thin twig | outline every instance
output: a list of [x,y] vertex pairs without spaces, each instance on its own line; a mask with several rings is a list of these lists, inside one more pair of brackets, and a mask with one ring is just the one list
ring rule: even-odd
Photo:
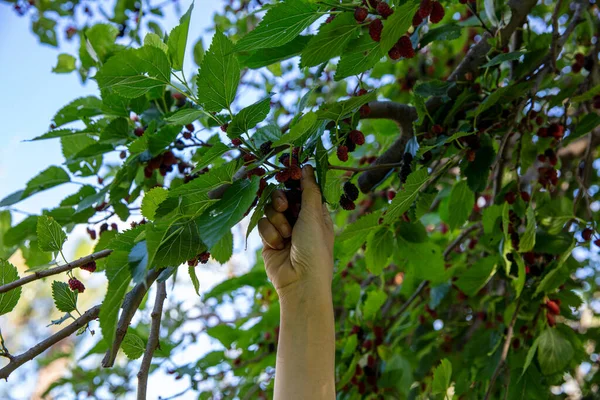
[[374,170],[381,169],[391,169],[403,166],[403,161],[398,163],[382,164],[378,164],[367,167],[349,167],[333,165],[329,165],[327,169],[335,170],[339,170],[357,172],[361,172]]
[[112,249],[106,249],[86,256],[67,264],[41,271],[37,271],[18,280],[11,282],[0,287],[0,294],[24,285],[30,282],[46,277],[58,274],[86,265],[92,261],[104,258],[112,253]]
[[507,331],[506,339],[504,343],[500,359],[493,374],[485,396],[483,400],[488,400],[491,395],[496,381],[506,361],[511,344],[513,333],[514,328],[519,310],[521,297],[519,298],[516,304],[515,310],[510,324]]
[[152,321],[148,340],[145,352],[137,375],[138,379],[138,385],[137,400],[146,400],[147,384],[149,371],[155,349],[159,346],[160,327],[163,307],[166,296],[166,286],[165,282],[160,282],[157,286],[156,296],[153,310],[151,314]]
[[482,228],[482,223],[478,222],[463,230],[445,249],[443,253],[444,260],[447,260],[452,251],[459,245],[463,242],[470,233],[474,231]]
[[71,335],[86,325],[92,320],[97,318],[101,307],[98,305],[86,311],[86,312],[72,323],[41,342],[37,344],[25,352],[17,356],[14,356],[8,364],[4,368],[0,369],[0,379],[5,379],[6,381],[11,373],[22,365],[36,357],[55,344]]
[[145,280],[136,285],[125,297],[122,308],[123,310],[118,322],[114,340],[111,349],[107,350],[101,364],[105,369],[113,366],[119,349],[132,319],[139,307],[150,286],[154,283],[161,271],[158,269],[151,269],[148,273]]

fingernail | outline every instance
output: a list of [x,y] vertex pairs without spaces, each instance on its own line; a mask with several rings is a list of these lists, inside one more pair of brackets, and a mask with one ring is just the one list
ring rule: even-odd
[[282,234],[285,238],[289,238],[290,237],[292,233],[290,227],[288,225],[284,225],[281,227],[282,233]]

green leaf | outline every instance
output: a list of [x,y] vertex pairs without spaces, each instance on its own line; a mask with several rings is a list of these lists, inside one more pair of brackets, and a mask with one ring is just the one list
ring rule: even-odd
[[129,268],[133,283],[137,284],[143,281],[149,264],[149,256],[147,246],[147,242],[143,240],[134,244],[128,256]]
[[168,39],[168,48],[169,56],[173,69],[178,71],[182,70],[183,66],[189,28],[190,18],[194,5],[193,1],[186,13],[181,17],[179,25],[172,30]]
[[165,120],[172,123],[179,125],[186,125],[192,123],[196,121],[205,115],[205,112],[191,108],[187,108],[176,111],[178,112],[166,118]]
[[450,194],[448,207],[450,211],[448,218],[448,223],[451,230],[461,227],[467,220],[472,211],[475,201],[474,193],[468,187],[467,181],[461,180],[454,185]]
[[[133,244],[133,240],[129,243],[122,243],[130,249],[122,250],[116,250],[106,259],[106,274],[108,281],[108,288],[104,299],[102,303],[99,315],[100,325],[103,339],[108,346],[112,346],[115,334],[118,315],[122,302],[131,281],[131,276],[129,270],[128,254]],[[115,241],[123,239],[125,234],[121,234],[111,242],[110,248],[115,249]]]
[[143,340],[137,335],[133,329],[128,329],[126,334],[122,342],[121,347],[126,355],[128,359],[133,360],[137,359],[143,355],[145,351],[145,344]]
[[412,25],[413,16],[418,9],[420,4],[418,1],[410,0],[401,6],[395,8],[394,12],[388,19],[384,21],[380,44],[383,52],[387,53],[394,45],[407,31]]
[[129,138],[129,127],[128,122],[126,118],[116,118],[109,123],[102,131],[100,135],[101,140],[112,143],[121,144],[126,143]]
[[339,243],[341,243],[345,254],[353,254],[364,244],[372,230],[379,225],[378,222],[381,214],[379,212],[375,212],[362,216],[355,222],[347,226],[346,228],[338,238]]
[[379,289],[375,289],[368,292],[367,297],[363,305],[363,316],[365,320],[369,320],[373,319],[381,308],[385,303],[388,297],[385,291]]
[[526,277],[526,268],[523,259],[519,256],[514,256],[518,268],[518,272],[517,279],[513,280],[512,284],[515,289],[517,299],[520,296],[525,285]]
[[242,134],[247,132],[265,119],[270,111],[270,105],[271,97],[268,96],[243,109],[233,117],[233,118],[227,129],[227,134],[230,139],[239,138]]
[[202,38],[199,38],[195,44],[193,48],[193,57],[194,61],[197,66],[200,66],[203,60],[205,52],[203,44]]
[[329,165],[328,158],[328,154],[323,145],[320,137],[316,139],[316,153],[315,157],[316,165],[316,174],[317,178],[321,191],[324,201],[325,199],[324,195],[326,186],[327,178],[327,173]]
[[372,68],[383,56],[379,43],[372,40],[369,35],[366,34],[349,42],[347,49],[343,53],[337,67],[334,79],[338,81],[353,75],[358,75]]
[[249,236],[252,231],[257,225],[259,221],[264,215],[264,208],[269,201],[273,192],[277,188],[274,184],[269,184],[264,190],[256,206],[249,222],[246,234],[246,243]]
[[525,373],[533,360],[534,357],[539,345],[539,336],[533,343],[528,351],[525,362],[523,366],[523,370],[521,376],[521,377],[525,375]]
[[484,99],[484,100],[477,109],[476,113],[476,117],[478,116],[488,109],[496,104],[500,101],[503,103],[507,103],[511,100],[523,96],[524,92],[529,88],[530,84],[529,82],[521,82],[523,83],[509,85],[499,88]]
[[342,192],[342,178],[343,172],[335,170],[328,170],[326,176],[325,182],[325,186],[322,190],[322,193],[326,200],[332,207],[336,207],[341,196]]
[[216,339],[226,348],[230,348],[233,342],[237,340],[240,333],[236,328],[224,324],[220,324],[209,328],[205,331],[208,335]]
[[284,45],[278,47],[262,49],[258,50],[244,58],[240,57],[240,62],[245,66],[252,69],[256,69],[274,64],[280,61],[285,60],[298,55],[302,52],[312,37],[310,34],[305,36],[299,36]]
[[70,181],[70,178],[67,172],[63,169],[57,166],[50,166],[28,182],[22,196],[21,200],[32,195],[51,188]]
[[96,65],[96,64],[105,62],[108,56],[112,54],[117,46],[115,42],[118,34],[119,34],[119,29],[111,24],[106,23],[104,24],[95,24],[89,28],[85,29],[80,42],[79,57],[84,68],[89,68]]
[[[22,292],[22,287],[18,287],[11,290],[0,294],[0,316],[11,312],[17,304]],[[6,260],[0,258],[0,286],[8,284],[19,279],[18,271],[15,266],[10,263]]]
[[240,78],[240,67],[237,59],[233,53],[233,44],[221,31],[217,30],[214,35],[211,45],[203,60],[197,79],[198,95],[199,101],[203,104],[205,111],[214,111],[218,112],[224,109],[228,109],[235,98],[238,85]]
[[518,60],[519,58],[525,54],[525,52],[521,51],[514,51],[516,52],[505,53],[499,54],[483,65],[479,68],[486,68],[500,64],[503,62],[510,61]]
[[40,250],[57,252],[62,250],[62,247],[66,239],[66,235],[59,224],[51,217],[43,215],[37,218],[37,231],[38,243]]
[[485,10],[488,20],[491,24],[494,27],[499,26],[499,22],[497,18],[495,13],[495,9],[494,0],[484,0],[484,6]]
[[422,49],[430,43],[441,41],[452,40],[456,39],[460,37],[462,33],[462,26],[455,24],[449,23],[437,28],[431,29],[425,34],[421,38],[419,42]]
[[353,13],[347,12],[336,16],[336,17],[331,23],[324,23],[320,26],[319,31],[308,43],[302,53],[300,67],[310,67],[318,65],[327,61],[332,58],[341,55],[344,49],[350,40],[357,36],[361,27],[355,20]]
[[496,153],[492,146],[484,146],[477,150],[475,160],[471,162],[464,161],[462,165],[464,168],[464,174],[467,178],[467,182],[469,187],[474,193],[478,193],[484,191],[487,185],[488,179],[490,172],[490,168],[494,161]]
[[320,17],[317,6],[305,0],[287,0],[287,1],[279,3],[269,9],[262,20],[256,28],[241,39],[235,46],[235,51],[248,51],[281,46],[291,41]]
[[355,308],[359,301],[361,296],[361,287],[359,283],[355,282],[352,282],[344,284],[343,294],[344,292],[344,307],[351,309]]
[[241,220],[255,198],[259,183],[259,177],[253,176],[251,180],[239,180],[233,183],[225,192],[221,200],[213,205],[200,216],[197,221],[198,227],[202,240],[208,248],[212,248],[231,228]]
[[416,205],[415,218],[418,220],[423,216],[428,213],[434,201],[437,196],[437,193],[421,193],[418,197]]
[[142,201],[141,210],[143,216],[150,220],[154,219],[156,211],[159,205],[166,199],[168,195],[168,191],[161,187],[156,187],[146,192]]
[[568,137],[569,141],[573,140],[582,136],[586,134],[596,128],[600,123],[600,115],[593,113],[588,113],[577,123],[575,128],[572,132]]
[[216,142],[212,147],[211,146],[205,154],[201,156],[200,161],[196,165],[193,171],[198,171],[210,165],[214,161],[220,158],[220,157],[231,149],[228,146],[220,142]]
[[444,266],[445,264],[441,248],[436,244],[432,242],[412,243],[400,238],[397,243],[402,247],[400,253],[404,255],[410,262],[414,268],[418,278],[430,280],[433,285],[444,282],[447,278],[447,273]]
[[361,96],[354,96],[347,100],[334,103],[326,103],[322,105],[317,113],[318,119],[321,119],[337,121],[346,117],[361,107],[361,106],[377,99],[377,95],[376,91],[372,91]]
[[185,261],[190,259],[205,250],[204,246],[194,220],[185,218],[177,220],[169,220],[154,223],[146,226],[146,235],[148,255],[149,259],[147,264],[156,267],[178,266]]
[[367,239],[367,247],[365,253],[365,260],[367,268],[372,275],[379,275],[388,264],[388,260],[392,256],[394,245],[394,238],[392,232],[387,227],[383,227],[371,233]]
[[[53,122],[57,128],[71,122],[95,116],[102,114],[102,101],[95,96],[86,96],[74,100],[62,108],[54,115]],[[37,138],[32,140],[39,140]],[[42,136],[49,135],[47,134]]]
[[36,229],[38,216],[29,216],[22,221],[18,224],[12,227],[5,232],[3,239],[6,246],[16,246],[29,237],[34,236]]
[[188,272],[194,288],[197,295],[200,296],[199,290],[200,286],[200,284],[194,266],[188,266]]
[[447,96],[450,89],[456,85],[455,82],[451,82],[435,80],[424,82],[417,84],[414,88],[414,93],[424,98],[427,98],[433,96]]
[[257,288],[262,286],[268,284],[267,277],[265,271],[261,269],[262,270],[254,270],[240,276],[228,279],[217,285],[207,293],[204,296],[204,300],[212,298],[217,298],[226,294],[230,295],[236,290],[246,286]]
[[218,262],[222,264],[226,263],[231,257],[233,253],[233,236],[230,230],[210,249],[211,256]]
[[450,361],[446,358],[441,361],[440,365],[437,366],[434,371],[432,385],[432,394],[445,394],[450,386],[451,382],[452,370],[452,365]]
[[75,57],[65,53],[61,53],[63,54],[59,54],[57,64],[52,70],[52,72],[57,73],[70,73],[76,69],[76,61]]
[[544,277],[541,281],[537,286],[535,291],[534,296],[547,292],[554,289],[564,283],[564,275],[568,274],[568,271],[563,271],[563,266],[564,268],[566,261],[570,258],[572,252],[575,247],[577,242],[573,240],[572,236],[568,235],[571,242],[567,248],[561,255],[557,262],[555,267],[548,273]]
[[490,256],[491,257],[485,257],[478,260],[465,271],[460,274],[458,280],[456,280],[455,285],[464,293],[471,297],[477,294],[487,283],[496,272],[497,263],[495,258]]
[[291,127],[289,132],[281,137],[281,138],[272,144],[272,146],[279,146],[285,144],[292,144],[301,139],[301,138],[306,139],[311,133],[317,124],[317,114],[313,112],[309,112],[304,115]]
[[527,252],[532,251],[535,245],[536,231],[536,226],[535,213],[533,209],[531,202],[527,208],[526,215],[527,222],[525,231],[520,239],[519,246],[519,252]]
[[281,129],[277,125],[269,124],[262,127],[258,128],[252,136],[252,140],[256,146],[259,146],[267,141],[276,142],[282,137]]
[[357,347],[358,343],[357,334],[353,334],[346,338],[344,342],[344,346],[342,352],[342,359],[344,359],[348,358],[353,355]]
[[429,180],[429,174],[426,168],[423,168],[413,172],[408,176],[403,188],[396,196],[388,208],[388,212],[384,217],[386,224],[394,223],[408,210],[415,200],[418,194]]
[[148,33],[144,38],[144,46],[152,46],[162,50],[166,54],[168,54],[169,49],[168,47],[161,38],[161,37],[154,33]]
[[70,313],[76,309],[77,299],[78,295],[77,292],[70,290],[68,283],[57,281],[53,281],[52,286],[52,296],[54,300],[55,305],[58,310],[63,312]]
[[539,337],[538,352],[538,361],[543,374],[550,375],[563,371],[565,367],[569,364],[574,355],[574,350],[571,343],[556,329],[548,327],[542,333]]
[[574,102],[578,102],[587,101],[593,99],[595,96],[600,94],[600,84],[598,84],[586,92],[578,96],[572,98],[571,100]]
[[100,89],[112,89],[120,95],[126,98],[136,98],[142,96],[151,90],[157,88],[161,88],[170,83],[170,64],[166,54],[161,50],[153,46],[145,46],[138,49],[130,49],[121,51],[109,59],[100,69],[96,75],[96,79]]

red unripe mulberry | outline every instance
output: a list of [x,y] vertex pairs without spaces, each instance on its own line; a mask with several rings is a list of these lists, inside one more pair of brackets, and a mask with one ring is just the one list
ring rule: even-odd
[[283,169],[285,170],[280,170],[275,176],[275,178],[278,182],[283,183],[287,181],[290,178],[291,174],[289,169]]
[[76,278],[70,278],[68,282],[69,286],[72,291],[76,291],[80,293],[83,293],[85,289],[85,287],[81,281],[80,281]]
[[554,315],[550,313],[546,313],[546,317],[548,324],[550,327],[554,327],[556,325],[556,321]]
[[300,180],[302,176],[302,172],[300,167],[297,165],[293,165],[289,168],[290,174],[290,178],[293,180]]
[[210,257],[210,252],[205,251],[205,252],[202,253],[198,255],[198,261],[203,264],[206,264],[208,261]]
[[429,19],[434,24],[439,22],[444,18],[445,12],[444,8],[441,3],[438,2],[438,1],[434,1],[432,5],[431,13]]
[[555,315],[556,315],[560,314],[560,310],[559,306],[556,302],[551,300],[547,300],[546,302],[546,306],[549,312]]

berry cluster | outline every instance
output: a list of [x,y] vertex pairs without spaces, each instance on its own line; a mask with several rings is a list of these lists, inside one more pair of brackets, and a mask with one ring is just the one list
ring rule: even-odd
[[[338,147],[336,152],[337,156],[340,161],[344,162],[348,161],[348,153],[355,151],[357,146],[363,145],[365,143],[365,139],[364,135],[361,131],[354,129],[349,132],[343,139],[342,143]],[[349,123],[351,121],[345,121],[345,123]]]
[[[162,154],[153,158],[149,161],[144,169],[144,176],[147,178],[151,178],[153,174],[154,170],[158,170],[162,176],[166,176],[168,172],[173,171],[173,166],[181,162],[181,160],[175,156],[172,151],[168,150]],[[188,164],[182,164],[182,168],[180,168],[180,171],[188,167]]]
[[345,210],[354,210],[356,207],[354,202],[358,199],[359,194],[359,190],[353,183],[349,182],[345,182],[343,186],[343,190],[344,192],[341,196],[339,202],[340,206]]
[[82,293],[85,291],[85,287],[83,283],[76,278],[73,277],[69,279],[68,284],[71,290],[75,292]]
[[210,256],[210,252],[206,251],[199,254],[195,257],[187,261],[187,262],[190,267],[194,267],[198,265],[198,263],[206,264],[209,260]]
[[571,68],[574,73],[579,73],[582,69],[586,69],[590,73],[593,68],[594,62],[593,57],[587,57],[585,56],[581,53],[577,53],[574,57],[574,61],[572,65],[571,64]]
[[393,47],[389,50],[388,55],[391,59],[396,60],[400,59],[402,57],[409,59],[415,57],[415,52],[412,46],[412,43],[409,36],[404,35],[395,43]]
[[376,349],[384,343],[385,334],[384,327],[377,325],[373,326],[371,333],[357,325],[354,325],[349,334],[356,335],[359,343],[362,343],[358,350],[366,357],[366,363],[357,365],[353,376],[348,384],[342,388],[343,393],[350,391],[352,385],[356,387],[359,394],[373,393],[376,394],[380,391],[377,384],[378,376],[378,372],[381,361]]
[[93,260],[88,263],[80,267],[82,269],[93,273],[94,272],[96,271],[97,267],[96,262]]

